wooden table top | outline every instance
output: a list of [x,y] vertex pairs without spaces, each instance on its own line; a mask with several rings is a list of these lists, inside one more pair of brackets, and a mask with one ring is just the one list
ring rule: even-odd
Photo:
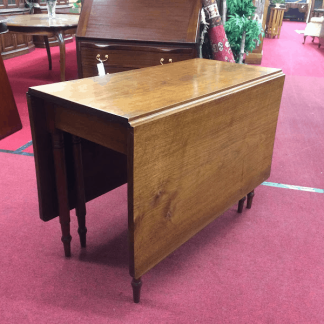
[[121,122],[134,122],[138,119],[142,119],[146,116],[151,116],[172,111],[172,107],[212,95],[222,95],[226,91],[238,86],[243,86],[264,77],[276,75],[282,70],[271,68],[249,66],[204,59],[195,59],[169,64],[97,77],[88,78],[53,84],[33,87],[29,89],[29,93],[59,103],[73,102],[76,106],[96,109],[95,114],[100,111],[110,114],[113,120]]
[[26,29],[30,28],[37,29],[37,28],[42,29],[47,28],[54,29],[56,28],[61,29],[62,27],[66,28],[70,28],[77,27],[79,19],[79,15],[59,14],[56,15],[55,19],[49,19],[47,14],[35,14],[33,15],[22,15],[8,16],[6,22],[9,28],[12,27],[22,27]]

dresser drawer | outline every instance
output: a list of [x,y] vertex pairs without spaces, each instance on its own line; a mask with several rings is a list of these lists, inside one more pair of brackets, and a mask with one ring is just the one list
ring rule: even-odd
[[[117,44],[97,44],[82,42],[80,46],[80,54],[82,69],[82,77],[86,77],[98,75],[97,68],[98,61],[96,56],[100,54],[100,59],[105,60],[104,65],[107,73],[112,73],[147,67],[161,64],[186,60],[196,57],[196,51],[192,48],[168,47],[137,46]],[[108,55],[108,59],[106,61],[106,55]]]

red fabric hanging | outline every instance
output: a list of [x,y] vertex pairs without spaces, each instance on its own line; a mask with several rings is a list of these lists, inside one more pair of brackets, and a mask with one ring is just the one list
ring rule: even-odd
[[217,60],[235,63],[235,62],[231,48],[226,35],[218,9],[216,2],[216,0],[202,0],[203,8],[205,12],[206,17],[206,21],[209,25],[208,33],[211,44],[214,59]]

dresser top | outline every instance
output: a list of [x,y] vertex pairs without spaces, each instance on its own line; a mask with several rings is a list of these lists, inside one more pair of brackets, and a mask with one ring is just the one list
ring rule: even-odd
[[143,122],[147,119],[158,118],[166,114],[170,114],[177,110],[185,109],[186,105],[199,101],[209,101],[211,96],[215,99],[229,95],[241,89],[245,89],[263,82],[267,79],[282,76],[282,71],[278,69],[237,64],[204,59],[194,59],[185,61],[146,68],[108,75],[46,85],[29,88],[28,93],[67,107],[74,107],[74,109],[86,109],[88,113],[109,116],[113,120],[128,123],[132,125],[138,122]]
[[85,0],[82,9],[78,29],[76,35],[78,37],[92,39],[105,39],[114,40],[133,41],[178,43],[196,43],[198,38],[199,22],[199,15],[201,7],[201,0],[131,0],[127,1],[115,0]]

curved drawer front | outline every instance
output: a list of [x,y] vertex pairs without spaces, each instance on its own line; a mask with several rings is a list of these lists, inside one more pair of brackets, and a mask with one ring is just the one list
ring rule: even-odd
[[[104,62],[105,69],[107,73],[112,73],[147,67],[162,64],[168,64],[172,62],[182,61],[196,57],[196,52],[193,48],[165,47],[139,46],[108,44],[81,43],[81,52],[80,50],[82,69],[82,77],[98,76],[97,65],[99,62],[96,55],[100,55],[100,59]],[[105,59],[108,54],[108,60]]]

